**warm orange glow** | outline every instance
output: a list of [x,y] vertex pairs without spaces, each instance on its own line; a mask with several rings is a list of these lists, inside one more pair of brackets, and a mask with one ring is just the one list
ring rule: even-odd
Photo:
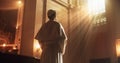
[[22,6],[22,2],[23,1],[19,0],[17,3],[20,8]]
[[116,42],[116,50],[117,56],[120,56],[120,39],[117,39]]
[[4,42],[3,47],[6,47],[6,44]]
[[18,29],[18,23],[16,26],[16,29]]
[[39,44],[38,40],[35,40],[34,46],[36,49],[40,48],[40,44]]
[[34,39],[34,49],[33,53],[34,51],[34,55],[36,58],[40,58],[40,56],[42,52],[41,46],[40,45],[38,41],[39,40]]
[[18,4],[22,4],[22,1],[18,1]]
[[13,50],[16,50],[17,49],[16,46],[13,46]]

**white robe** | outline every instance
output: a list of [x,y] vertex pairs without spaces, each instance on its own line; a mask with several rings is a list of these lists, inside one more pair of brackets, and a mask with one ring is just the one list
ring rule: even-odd
[[42,51],[43,51],[41,56],[40,63],[62,63],[62,53],[66,52],[65,51],[66,41],[65,41],[67,38],[63,28],[61,24],[55,21],[49,21],[43,25],[40,30],[37,34],[35,38],[38,40],[39,40],[39,41],[42,46]]

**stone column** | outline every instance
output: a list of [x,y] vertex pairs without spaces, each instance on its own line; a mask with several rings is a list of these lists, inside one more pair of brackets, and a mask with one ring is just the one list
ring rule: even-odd
[[35,21],[36,5],[36,0],[24,0],[24,5],[23,16],[22,29],[21,40],[20,51],[20,55],[31,56],[33,56],[33,45],[34,35]]

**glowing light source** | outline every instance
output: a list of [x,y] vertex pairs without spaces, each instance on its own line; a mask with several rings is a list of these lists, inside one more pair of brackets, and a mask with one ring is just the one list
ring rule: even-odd
[[5,47],[6,47],[6,46],[5,42],[2,46]]
[[39,40],[34,39],[34,50],[33,51],[35,58],[40,58],[42,51],[41,47],[38,41]]
[[88,0],[88,10],[90,14],[98,14],[104,12],[105,12],[105,0]]
[[116,50],[117,56],[120,56],[120,39],[117,39],[116,42]]
[[13,46],[13,50],[16,50],[18,48],[15,46]]
[[20,0],[18,0],[17,3],[20,8],[22,5],[22,1]]
[[40,46],[38,40],[35,40],[34,46],[36,49],[40,48]]
[[22,4],[22,1],[18,1],[18,4]]

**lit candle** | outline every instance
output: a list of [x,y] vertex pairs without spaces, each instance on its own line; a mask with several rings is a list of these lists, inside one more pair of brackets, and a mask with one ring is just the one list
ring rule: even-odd
[[3,52],[5,52],[6,44],[5,43],[1,46],[3,46]]
[[6,44],[4,42],[3,47],[6,47]]

